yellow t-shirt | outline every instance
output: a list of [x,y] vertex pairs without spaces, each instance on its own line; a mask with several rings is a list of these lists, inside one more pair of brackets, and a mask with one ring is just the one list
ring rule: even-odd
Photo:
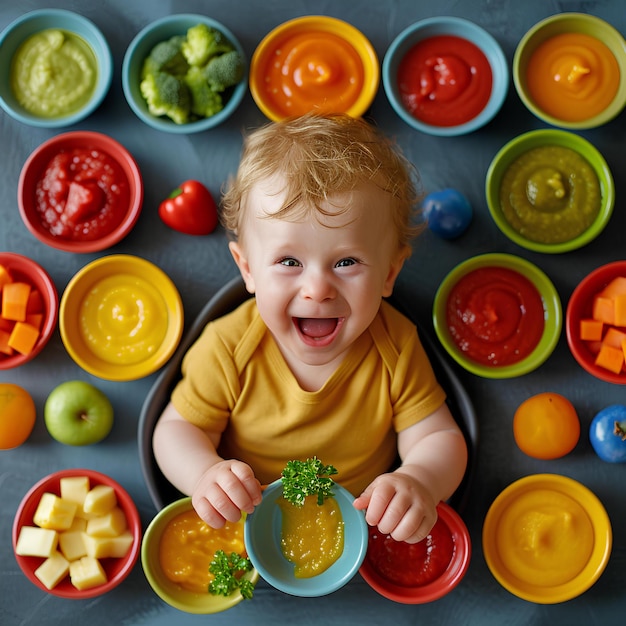
[[224,458],[236,458],[250,464],[261,483],[269,483],[279,478],[288,460],[316,457],[338,469],[336,480],[357,497],[377,475],[388,471],[397,456],[396,433],[416,423],[441,406],[446,395],[437,382],[413,324],[385,301],[371,326],[350,349],[345,359],[320,390],[311,392],[302,389],[289,369],[274,340],[258,313],[255,300],[251,298],[231,313],[208,324],[182,360],[182,378],[173,391],[172,402],[182,416],[200,428],[222,433],[219,451]]

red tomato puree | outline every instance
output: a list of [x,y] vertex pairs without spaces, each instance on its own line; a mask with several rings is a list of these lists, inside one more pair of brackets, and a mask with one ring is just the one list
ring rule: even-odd
[[44,226],[54,235],[65,239],[86,241],[90,241],[107,235],[122,221],[128,205],[130,196],[128,180],[119,163],[105,152],[95,149],[78,148],[61,152],[51,159],[36,187],[36,206]]
[[454,540],[446,524],[439,518],[428,536],[423,540],[414,544],[396,541],[388,535],[381,534],[375,527],[369,527],[369,543],[366,557],[372,567],[378,574],[394,584],[407,587],[424,586],[434,581],[444,573],[452,559],[455,551],[455,545]]
[[481,50],[473,43],[463,38],[455,36],[442,35],[428,38],[414,45],[407,53],[400,63],[398,69],[398,80],[402,101],[409,112],[418,119],[431,125],[444,127],[464,124],[476,117],[485,107],[491,95],[493,78],[489,61]]
[[295,116],[304,114],[312,110],[328,113],[346,112],[357,102],[364,85],[364,70],[361,58],[354,48],[348,41],[333,33],[312,31],[287,36],[276,44],[275,51],[264,69],[266,97],[272,103],[272,107],[286,116]]
[[599,114],[611,103],[617,92],[620,79],[619,66],[615,57],[606,45],[594,37],[578,33],[565,33],[548,39],[538,46],[530,57],[526,73],[526,78],[530,95],[537,105],[550,115],[569,122],[583,121]]
[[531,353],[540,340],[544,329],[544,309],[540,294],[532,283],[516,271],[504,268],[491,267],[476,269],[460,279],[452,289],[447,302],[447,324],[453,340],[468,357],[483,365],[502,366],[513,364],[523,359]]

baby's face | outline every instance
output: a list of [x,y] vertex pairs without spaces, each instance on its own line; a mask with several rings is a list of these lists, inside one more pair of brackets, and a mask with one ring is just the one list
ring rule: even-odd
[[321,224],[315,215],[297,222],[270,217],[282,204],[282,195],[272,195],[261,186],[255,189],[247,201],[248,212],[242,228],[243,234],[241,243],[231,244],[231,249],[244,278],[248,290],[255,293],[260,313],[292,369],[302,366],[337,366],[350,346],[368,327],[378,311],[382,297],[390,295],[396,278],[404,260],[404,254],[398,249],[397,236],[392,220],[388,195],[373,185],[366,185],[352,192],[338,195],[327,208],[333,212],[333,203],[350,208],[340,215],[323,216]]

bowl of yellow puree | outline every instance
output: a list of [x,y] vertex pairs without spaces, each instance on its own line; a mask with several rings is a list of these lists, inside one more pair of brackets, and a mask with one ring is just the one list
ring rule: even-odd
[[612,531],[610,519],[601,501],[588,487],[573,479],[557,474],[534,474],[517,480],[504,489],[496,498],[487,512],[482,531],[483,552],[489,569],[498,582],[511,593],[522,599],[540,604],[556,604],[575,598],[590,588],[601,576],[609,560],[612,547]]
[[543,19],[528,30],[517,45],[513,61],[513,81],[519,97],[530,112],[543,121],[554,126],[569,129],[589,129],[605,124],[616,117],[626,105],[626,42],[620,32],[610,24],[598,17],[584,13],[564,12]]
[[[185,497],[169,504],[153,518],[144,534],[141,549],[141,560],[144,573],[154,592],[169,605],[182,611],[194,614],[210,614],[226,611],[245,599],[237,587],[228,595],[210,592],[210,586],[215,577],[210,568],[217,551],[221,550],[228,554],[235,553],[246,559],[244,540],[244,516],[236,523],[227,522],[222,529],[213,529],[203,522],[193,508],[190,497]],[[260,575],[253,567],[241,575],[255,585]]]
[[67,127],[89,117],[100,105],[110,89],[113,71],[112,55],[106,39],[98,27],[92,22],[78,13],[61,9],[42,9],[26,13],[8,25],[0,35],[0,67],[4,68],[0,82],[0,106],[14,119],[28,125],[49,128]]
[[611,170],[600,151],[589,141],[576,133],[560,129],[542,129],[527,132],[514,138],[503,146],[493,158],[486,174],[485,193],[490,214],[502,233],[519,246],[537,252],[553,254],[568,252],[585,246],[601,234],[611,218],[615,202],[615,185]]
[[336,482],[333,487],[334,496],[325,499],[322,505],[318,504],[316,496],[307,496],[303,507],[297,507],[283,498],[283,485],[281,480],[276,480],[265,489],[262,502],[246,520],[244,534],[246,549],[252,563],[263,579],[280,591],[291,595],[303,597],[316,597],[330,594],[347,584],[358,571],[366,555],[368,544],[368,529],[363,512],[353,508],[354,496]]
[[105,380],[118,381],[135,380],[149,375],[165,364],[177,348],[182,335],[184,315],[181,297],[175,285],[165,272],[148,260],[132,255],[116,254],[101,257],[87,264],[71,278],[62,295],[59,312],[59,325],[62,342],[72,359],[86,371]]

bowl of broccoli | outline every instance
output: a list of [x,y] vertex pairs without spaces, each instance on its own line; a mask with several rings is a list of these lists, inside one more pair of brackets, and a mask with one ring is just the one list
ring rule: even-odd
[[143,122],[156,129],[172,133],[186,134],[204,131],[221,124],[237,109],[247,90],[247,60],[242,46],[230,30],[215,20],[199,14],[177,14],[158,19],[145,27],[132,40],[125,54],[122,69],[123,90],[127,101],[133,111]]

